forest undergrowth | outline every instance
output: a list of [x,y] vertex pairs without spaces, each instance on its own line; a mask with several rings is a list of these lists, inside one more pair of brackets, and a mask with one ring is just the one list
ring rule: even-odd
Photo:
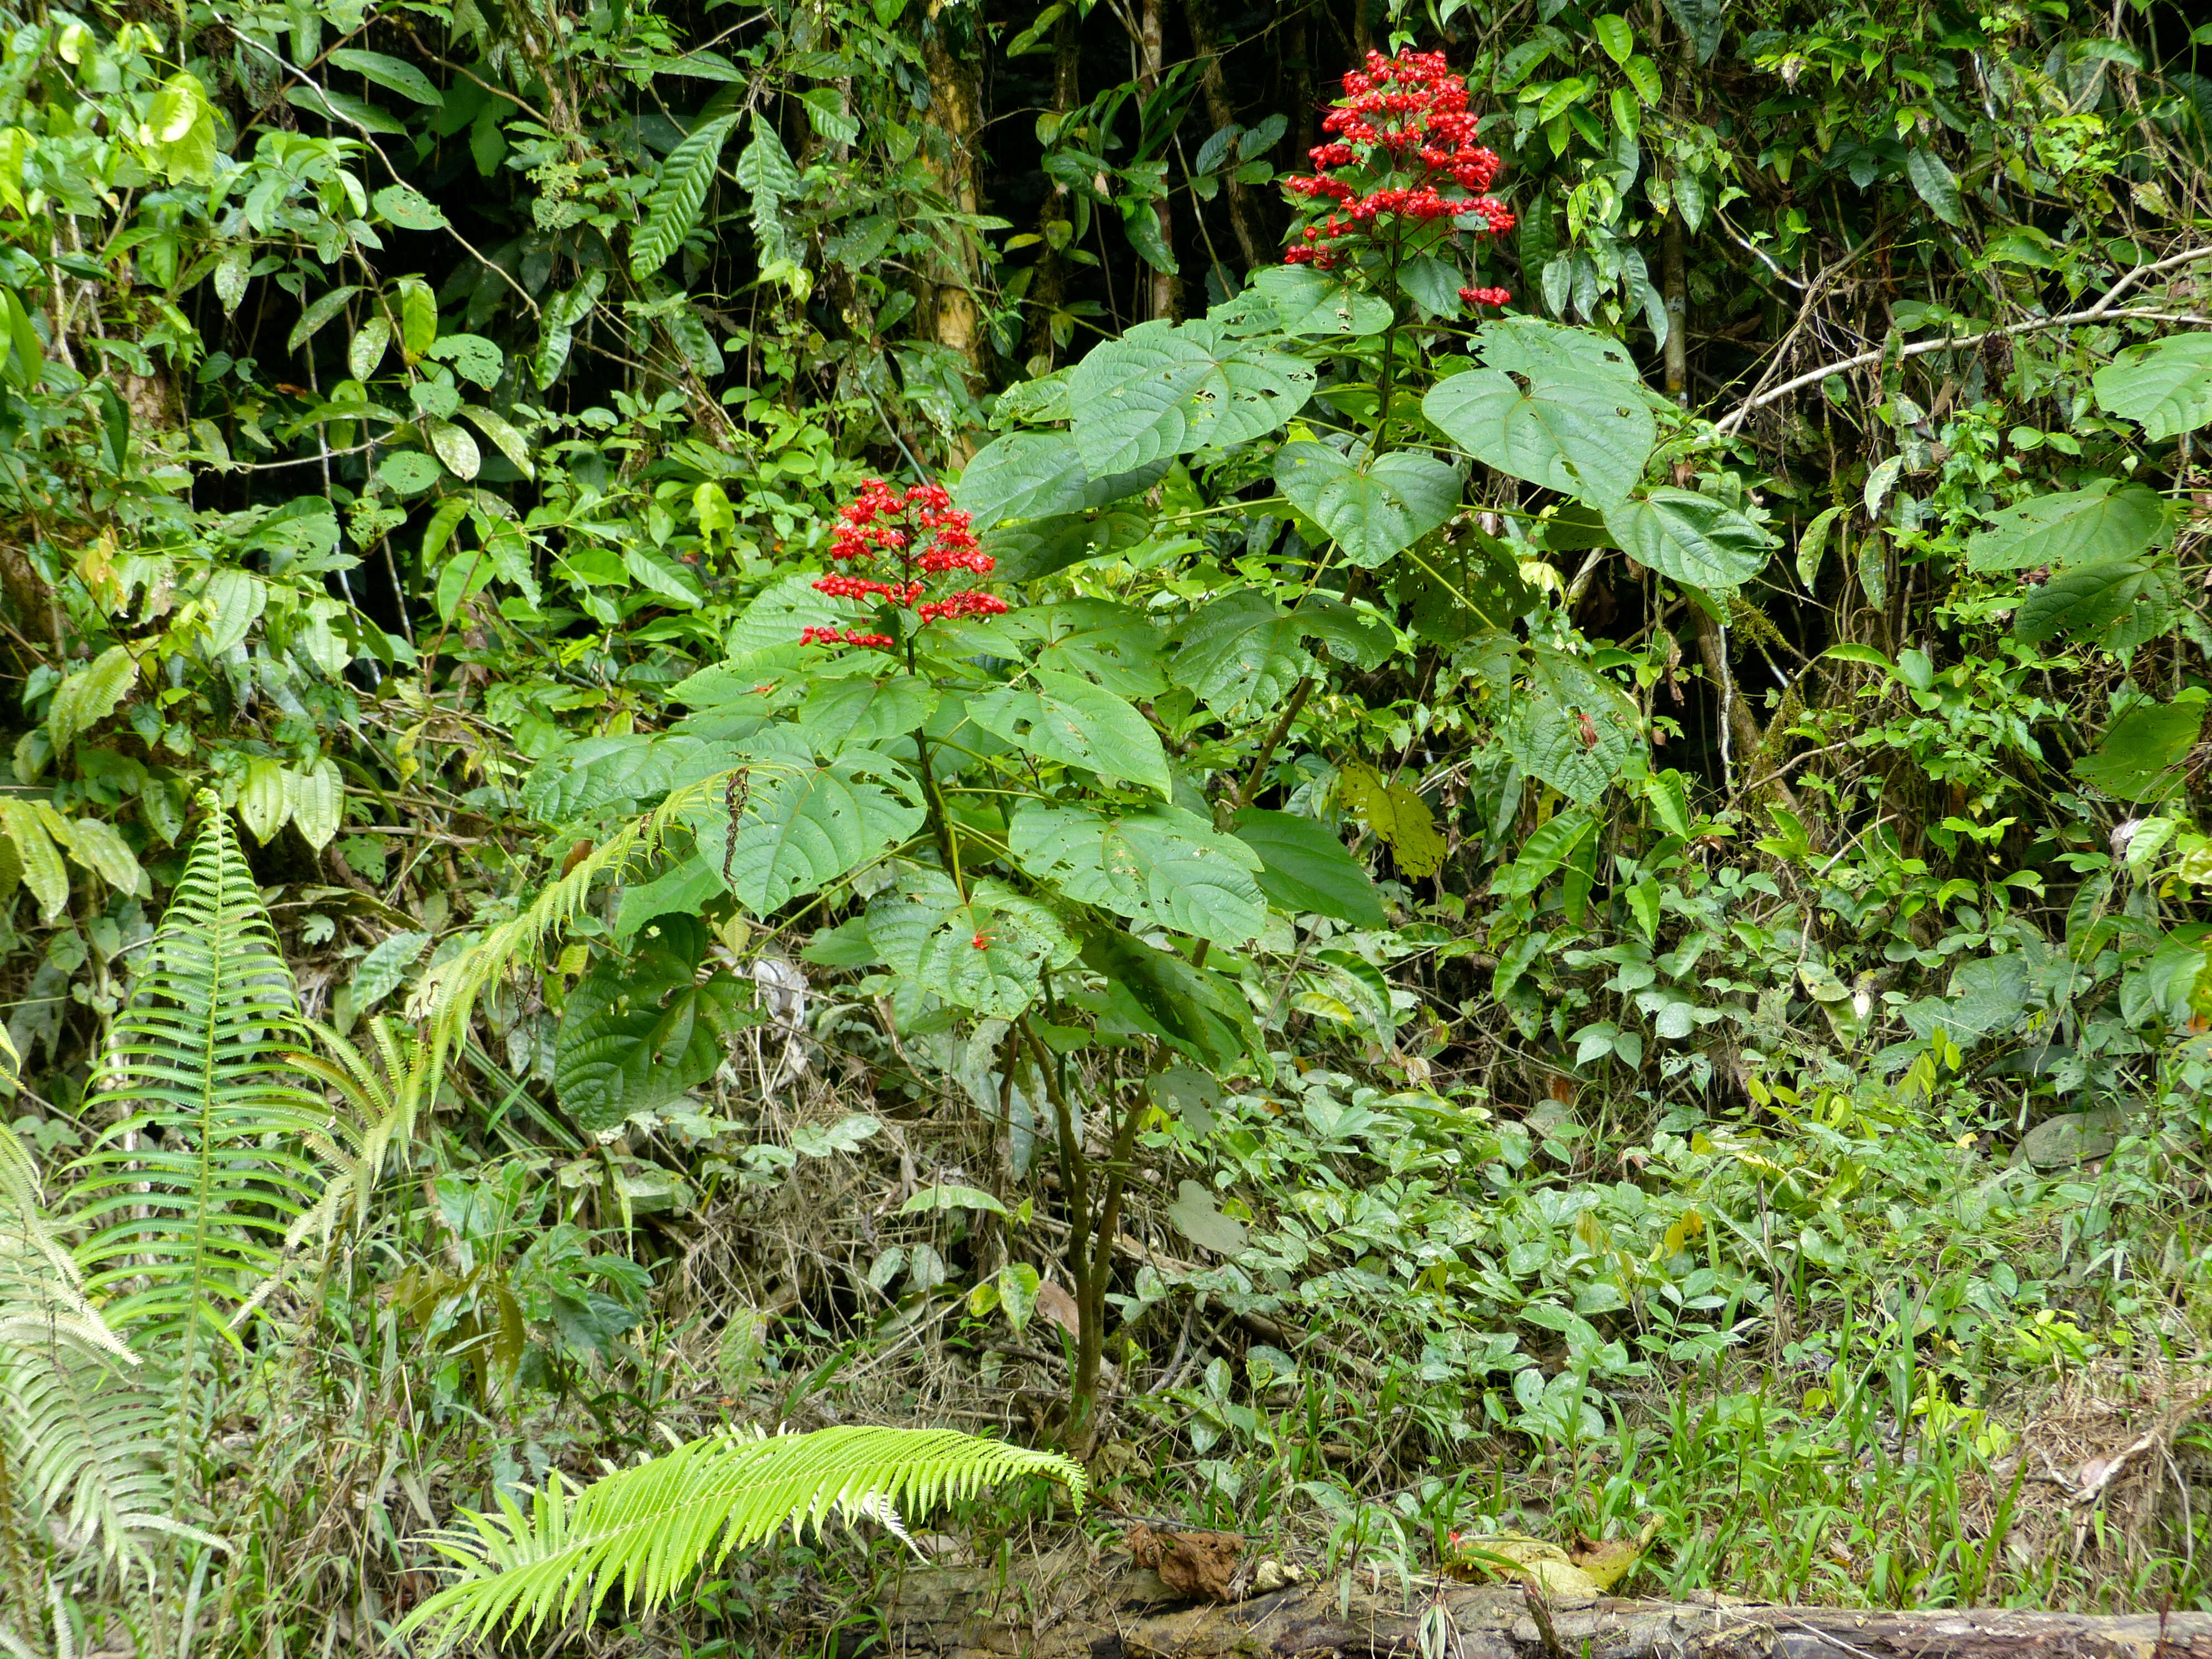
[[2212,1609],[2211,506],[2201,451],[2212,426],[2212,27],[2167,3],[1455,1],[771,0],[761,9],[488,0],[6,6],[0,72],[0,629],[10,768],[0,793],[0,1647],[21,1659],[570,1647],[611,1654],[860,1653],[920,1556],[1003,1566],[1080,1537],[1117,1560],[1136,1522],[1235,1534],[1246,1561],[1424,1590],[1534,1540],[1604,1561],[1616,1592],[1875,1607]]

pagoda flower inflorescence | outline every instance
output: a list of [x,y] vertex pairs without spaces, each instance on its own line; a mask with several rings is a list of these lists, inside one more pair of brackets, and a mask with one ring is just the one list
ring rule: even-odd
[[[955,571],[985,575],[994,568],[994,559],[980,550],[969,514],[952,507],[948,492],[939,483],[920,484],[900,494],[881,479],[866,479],[856,498],[840,508],[829,553],[832,559],[854,567],[866,566],[885,572],[884,579],[842,570],[822,576],[811,585],[830,597],[884,603],[914,611],[924,624],[949,618],[1003,614],[1007,603],[977,588],[951,589],[925,599]],[[810,626],[802,632],[802,643],[890,649],[897,643],[890,635],[864,629]]]
[[[1285,188],[1324,206],[1322,216],[1304,226],[1284,260],[1327,270],[1353,261],[1363,250],[1395,240],[1403,253],[1406,230],[1440,222],[1448,228],[1425,251],[1449,252],[1464,234],[1503,234],[1516,223],[1511,210],[1486,193],[1501,167],[1499,156],[1477,142],[1478,118],[1468,110],[1466,82],[1449,69],[1442,52],[1402,52],[1392,58],[1370,51],[1366,69],[1344,76],[1344,96],[1324,118],[1323,128],[1334,137],[1309,152],[1317,171],[1285,179]],[[1503,289],[1466,287],[1459,296],[1468,304],[1498,306],[1511,297]]]

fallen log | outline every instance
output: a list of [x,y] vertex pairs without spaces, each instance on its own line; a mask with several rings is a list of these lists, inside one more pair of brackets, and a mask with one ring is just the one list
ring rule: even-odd
[[2095,1615],[1997,1610],[1906,1612],[1773,1606],[1715,1595],[1679,1603],[1617,1598],[1544,1599],[1515,1586],[1442,1584],[1411,1592],[1331,1578],[1229,1604],[1179,1605],[1154,1573],[1114,1568],[1066,1550],[1014,1573],[933,1570],[911,1575],[884,1611],[892,1650],[964,1659],[2212,1659],[2212,1613]]

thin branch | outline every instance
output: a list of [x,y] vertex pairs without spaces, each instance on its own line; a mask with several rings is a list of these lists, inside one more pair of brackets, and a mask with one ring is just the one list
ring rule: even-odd
[[[1970,348],[1994,339],[2091,323],[2137,318],[2172,319],[2172,313],[2154,308],[2118,308],[2116,302],[2130,289],[2150,276],[2212,257],[2212,246],[2189,251],[2126,273],[2093,307],[1990,330],[1963,337],[1948,337],[1916,343],[1901,348],[1899,358]],[[1798,391],[1842,374],[1881,362],[1885,350],[1878,349],[1801,374],[1768,392],[1748,399],[1716,424],[1716,430],[1723,434],[1735,431],[1750,415]]]

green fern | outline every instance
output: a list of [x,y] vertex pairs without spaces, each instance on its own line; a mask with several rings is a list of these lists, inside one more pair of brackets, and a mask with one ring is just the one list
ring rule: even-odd
[[429,1626],[444,1644],[482,1636],[502,1626],[526,1624],[532,1632],[579,1613],[592,1616],[619,1583],[624,1601],[641,1612],[665,1602],[696,1571],[786,1528],[822,1528],[831,1515],[877,1517],[896,1528],[898,1508],[920,1510],[1014,1475],[1042,1474],[1063,1481],[1080,1505],[1086,1488],[1082,1468],[1057,1453],[1019,1448],[953,1431],[841,1426],[795,1436],[758,1439],[725,1431],[597,1480],[573,1495],[556,1472],[525,1510],[501,1493],[500,1515],[465,1512],[468,1526],[440,1534],[432,1541],[465,1568],[461,1579],[424,1602],[402,1626],[402,1635]]
[[694,806],[724,795],[734,770],[769,771],[777,769],[775,762],[756,762],[750,767],[713,775],[671,792],[656,807],[623,825],[543,890],[520,915],[489,932],[476,945],[428,972],[409,1003],[410,1017],[426,1022],[441,1052],[465,1029],[477,997],[507,969],[537,950],[544,939],[580,914],[599,882],[625,872],[633,860],[650,856],[669,829],[680,823]]
[[88,1234],[75,1253],[109,1324],[174,1382],[178,1469],[182,1468],[193,1385],[212,1344],[236,1341],[232,1326],[279,1267],[287,1225],[311,1206],[320,1182],[306,1149],[312,1136],[328,1133],[330,1111],[295,1082],[286,1055],[305,1045],[296,994],[236,837],[211,792],[201,793],[205,818],[129,1002],[116,1020],[86,1114],[108,1126],[76,1168],[68,1218]]
[[292,1222],[287,1245],[295,1246],[310,1236],[327,1241],[341,1214],[350,1209],[356,1231],[366,1225],[375,1186],[393,1149],[410,1142],[421,1115],[434,1098],[441,1066],[435,1046],[396,1031],[387,1018],[379,1015],[369,1023],[374,1060],[331,1027],[310,1021],[307,1024],[327,1054],[290,1052],[284,1057],[295,1068],[337,1091],[342,1109],[328,1125],[307,1134],[308,1145],[334,1172],[318,1202]]

